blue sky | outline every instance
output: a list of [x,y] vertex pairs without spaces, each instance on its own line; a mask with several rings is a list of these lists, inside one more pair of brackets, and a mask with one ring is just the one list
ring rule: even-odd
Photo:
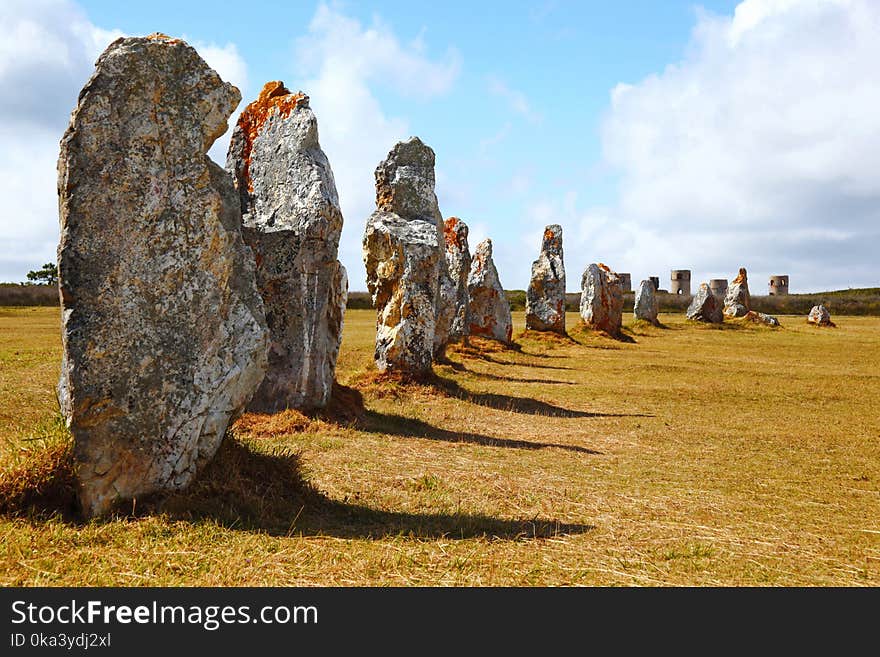
[[[350,273],[352,289],[365,289],[359,241],[372,204],[372,170],[397,139],[418,134],[437,154],[438,197],[443,216],[459,216],[471,226],[472,241],[492,237],[502,281],[508,288],[525,288],[544,223],[564,225],[568,290],[576,290],[587,263],[600,260],[638,280],[656,274],[667,280],[670,268],[692,268],[696,281],[735,275],[739,266],[749,267],[754,292],[762,291],[769,274],[790,273],[794,292],[878,284],[880,268],[874,247],[880,223],[878,84],[874,81],[880,5],[869,0],[751,0],[736,2],[408,2],[249,2],[225,7],[220,3],[182,2],[121,3],[104,0],[6,0],[0,18],[14,26],[12,44],[0,47],[0,113],[24,124],[0,133],[12,156],[29,159],[5,184],[21,206],[0,222],[0,280],[21,280],[27,270],[52,258],[57,235],[52,182],[58,139],[95,56],[115,34],[145,34],[155,31],[186,37],[223,76],[242,88],[245,105],[267,80],[279,79],[311,96],[323,146],[335,171],[346,222],[339,254]],[[55,89],[52,116],[26,113],[38,89]],[[222,163],[228,134],[210,152]],[[31,83],[23,84],[13,69],[27,71]]]

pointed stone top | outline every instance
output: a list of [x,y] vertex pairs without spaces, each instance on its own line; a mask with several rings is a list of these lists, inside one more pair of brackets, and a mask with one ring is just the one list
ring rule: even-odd
[[240,115],[237,124],[243,138],[242,145],[242,178],[246,183],[249,192],[253,192],[253,183],[250,176],[251,155],[254,142],[267,120],[272,116],[288,117],[296,109],[309,107],[309,97],[303,92],[292,93],[287,89],[282,81],[270,81],[264,85],[257,99],[247,105]]
[[545,227],[543,235],[541,251],[552,254],[562,255],[562,227],[557,224],[552,224]]
[[444,222],[444,235],[447,247],[461,249],[466,248],[466,241],[468,236],[469,230],[466,224],[457,217],[449,217]]
[[376,204],[378,210],[396,214],[409,221],[420,220],[435,223],[440,231],[443,222],[434,191],[435,183],[435,155],[433,150],[422,142],[417,136],[404,141],[398,142],[375,170],[376,188]]
[[732,284],[738,284],[742,283],[747,282],[747,271],[745,267],[741,267],[737,276],[732,282]]

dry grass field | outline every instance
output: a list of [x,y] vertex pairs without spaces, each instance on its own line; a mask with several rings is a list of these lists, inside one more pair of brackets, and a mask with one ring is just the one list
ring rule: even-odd
[[[82,523],[70,514],[71,484],[66,437],[53,399],[60,352],[57,308],[6,308],[0,316],[0,585],[879,585],[880,572],[880,318],[835,316],[839,329],[815,330],[798,317],[781,317],[784,329],[693,326],[679,316],[661,316],[667,328],[628,326],[629,342],[572,331],[576,342],[519,336],[520,350],[452,348],[449,364],[436,367],[437,379],[420,385],[398,383],[371,375],[373,312],[348,311],[338,376],[344,388],[331,416],[306,417],[296,412],[241,418],[209,469],[188,492],[165,499],[141,500],[112,519]],[[522,330],[523,314],[515,313],[516,329]],[[356,413],[360,393],[365,410]]]

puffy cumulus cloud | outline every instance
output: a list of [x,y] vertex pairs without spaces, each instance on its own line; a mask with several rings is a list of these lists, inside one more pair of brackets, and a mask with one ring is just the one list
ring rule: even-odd
[[[0,197],[4,198],[4,211],[0,216],[0,281],[24,280],[26,272],[54,259],[58,238],[56,171],[59,143],[82,87],[92,74],[95,61],[108,44],[124,34],[94,25],[76,4],[68,0],[3,0],[0,4],[0,22],[4,27],[4,39],[0,41],[0,138],[4,156],[0,164]],[[194,43],[202,55],[223,77],[239,85],[247,84],[246,68],[234,44],[220,45]],[[224,162],[226,147],[222,145],[214,155]]]
[[321,145],[332,164],[345,220],[340,246],[340,258],[348,269],[352,290],[366,289],[361,250],[363,222],[374,208],[374,169],[397,141],[409,137],[410,125],[404,117],[389,116],[376,96],[380,89],[408,98],[423,100],[443,94],[450,90],[460,70],[461,58],[452,48],[438,58],[429,57],[422,35],[408,42],[402,41],[389,26],[376,17],[369,26],[324,4],[316,10],[306,35],[296,41],[296,56],[299,78],[318,117]]
[[636,225],[632,245],[616,251],[603,248],[624,269],[667,276],[669,268],[692,268],[696,278],[733,274],[743,264],[757,281],[776,273],[790,273],[795,291],[878,284],[880,268],[875,246],[880,236],[880,90],[876,80],[876,62],[880,61],[880,5],[872,0],[745,0],[730,17],[700,13],[684,60],[635,84],[619,84],[612,92],[610,110],[602,128],[604,158],[620,172],[620,200],[612,214],[619,225]]

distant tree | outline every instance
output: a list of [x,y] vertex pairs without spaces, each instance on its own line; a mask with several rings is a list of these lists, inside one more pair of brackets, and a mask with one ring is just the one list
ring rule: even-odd
[[45,263],[41,269],[34,271],[29,271],[27,274],[27,278],[30,284],[45,285],[57,285],[57,269],[55,263]]

